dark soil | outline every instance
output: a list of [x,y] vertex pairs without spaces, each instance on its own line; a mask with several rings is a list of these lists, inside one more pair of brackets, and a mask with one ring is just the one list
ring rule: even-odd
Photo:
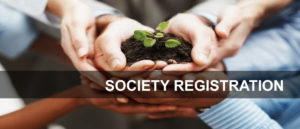
[[[151,37],[156,39],[156,43],[153,47],[149,48],[144,47],[143,43],[144,42],[136,40],[133,36],[129,39],[122,43],[121,49],[124,54],[125,54],[127,61],[127,65],[131,65],[136,62],[143,60],[154,60],[152,61],[160,60],[168,62],[168,64],[193,62],[192,61],[191,53],[192,47],[192,45],[184,40],[184,39],[180,37],[176,37],[175,35],[171,34],[163,34],[165,35],[163,38],[159,38]],[[183,43],[179,46],[175,48],[166,48],[164,43],[170,39],[175,39]],[[157,33],[156,31],[154,35]]]

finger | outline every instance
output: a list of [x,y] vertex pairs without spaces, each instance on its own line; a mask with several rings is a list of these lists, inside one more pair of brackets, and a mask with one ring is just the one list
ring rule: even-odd
[[159,119],[174,118],[182,115],[180,114],[182,113],[172,112],[165,112],[161,113],[158,113],[150,114],[149,113],[148,118],[153,119]]
[[216,45],[217,43],[215,34],[212,29],[204,29],[201,31],[194,31],[191,35],[191,36],[193,47],[191,55],[193,59],[193,60],[197,65],[206,67],[211,63],[213,59],[211,57],[212,51],[214,51],[213,49]]
[[129,38],[134,34],[134,30],[140,30],[138,29],[145,30],[151,30],[152,33],[153,31],[154,30],[150,28],[142,25],[136,21],[126,18],[120,18],[122,19],[118,19],[115,21],[110,23],[102,34],[97,40],[95,45],[96,53],[96,59],[97,65],[98,65],[105,69],[103,70],[119,71],[124,69],[126,65],[126,58],[122,51],[121,50],[121,43]]
[[89,83],[90,88],[97,90],[98,90],[102,91],[106,89],[104,87],[92,82]]
[[142,104],[134,103],[129,103],[127,104],[117,104],[106,106],[106,109],[111,110],[118,112],[122,114],[131,115],[129,114],[134,114],[149,113],[164,112],[168,111],[172,111],[176,110],[177,107],[175,106],[163,106],[157,105],[159,106],[153,105]]
[[159,61],[155,61],[155,65],[151,71],[155,70],[159,70],[167,66],[169,64],[167,62],[158,60]]
[[117,102],[125,104],[129,102],[129,99],[127,98],[123,98],[117,97],[116,100]]
[[116,77],[129,78],[139,75],[142,73],[143,73],[150,70],[154,67],[155,67],[155,63],[153,61],[149,60],[143,60],[138,62],[137,62],[128,67],[125,68],[124,71],[114,71],[108,72],[112,75]]
[[94,45],[96,37],[96,26],[93,25],[87,32],[87,34],[89,41],[89,58],[93,59],[95,55],[94,52]]
[[123,95],[118,95],[116,98],[116,100],[118,103],[125,104],[129,103],[129,98]]
[[95,50],[96,55],[95,59],[95,63],[99,66],[105,70],[112,71],[119,71],[124,69],[126,65],[126,58],[124,54],[122,53],[121,48],[121,40],[119,39],[115,36],[111,36],[111,34],[103,34],[96,40],[95,45]]
[[222,13],[219,19],[219,23],[216,26],[215,30],[218,36],[220,36],[222,38],[228,38],[231,32],[240,22],[240,16],[238,14],[239,11],[238,8],[234,7],[230,7],[228,8],[223,12],[225,13]]
[[[198,16],[191,14],[179,14],[170,20],[170,24],[167,30],[166,31],[170,33],[172,33],[183,38],[187,41],[192,43],[193,47],[191,55],[192,55],[193,60],[196,64],[201,66],[205,66],[209,65],[212,59],[210,57],[212,46],[212,45],[216,45],[216,37],[215,33],[212,28],[206,25],[200,20]],[[186,19],[190,20],[187,22],[181,19]]]
[[199,71],[203,70],[206,66],[202,66],[202,67],[197,65],[193,63],[188,63],[186,64],[175,64],[169,65],[163,69],[164,74],[175,75],[180,75],[190,72]]
[[251,32],[251,29],[248,27],[252,25],[249,23],[241,23],[233,30],[230,36],[226,39],[224,39],[220,40],[220,45],[222,45],[222,46],[218,48],[218,54],[221,59],[223,58],[230,57],[235,55],[243,45],[245,42],[248,36]]
[[76,26],[72,26],[68,27],[70,34],[70,35],[72,42],[74,48],[77,53],[78,57],[80,57],[80,58],[88,56],[89,50],[89,41],[87,35],[86,27],[82,25],[78,25]]
[[78,62],[80,63],[75,63],[75,67],[79,70],[80,73],[86,77],[91,81],[95,83],[100,86],[105,87],[106,77],[100,72],[98,72],[98,69],[97,69],[92,65],[86,62]]
[[[63,25],[61,30],[62,36],[62,46],[64,51],[68,56],[71,60],[76,69],[83,75],[88,78],[88,79],[97,83],[98,84],[103,86],[106,79],[106,77],[100,73],[95,71],[97,71],[97,70],[92,64],[88,63],[88,59],[84,58],[85,59],[80,59],[77,55],[71,43],[71,39],[67,28],[64,26]],[[87,72],[88,71],[90,72]]]
[[171,106],[165,105],[167,106],[161,105],[150,105],[144,104],[140,104],[138,105],[134,105],[132,108],[136,110],[131,112],[136,113],[136,112],[143,113],[152,113],[161,112],[172,111],[176,110],[177,107],[175,106]]
[[155,62],[154,62],[151,60],[141,60],[143,61],[139,61],[126,68],[125,71],[146,71],[154,67],[155,66]]
[[82,84],[85,85],[89,85],[90,83],[90,81],[85,77],[81,75],[80,77],[81,81]]
[[168,118],[183,117],[193,118],[197,118],[197,116],[198,112],[197,112],[192,108],[177,108],[177,110],[172,112],[164,112],[154,113],[148,114],[148,117],[151,119],[163,119]]
[[215,72],[220,71],[220,69],[214,68],[208,68],[204,70],[206,71],[204,72]]

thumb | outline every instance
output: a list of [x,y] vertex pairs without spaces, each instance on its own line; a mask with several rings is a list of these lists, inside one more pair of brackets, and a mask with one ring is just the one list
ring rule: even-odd
[[215,35],[213,31],[214,30],[209,30],[205,32],[207,33],[196,33],[192,35],[194,35],[192,38],[193,48],[191,54],[194,62],[198,65],[204,67],[210,64],[212,60],[210,57],[211,57],[212,45],[215,44]]
[[231,7],[224,11],[224,12],[219,18],[219,23],[216,25],[215,30],[218,36],[222,37],[220,38],[225,38],[229,37],[229,36],[231,32],[240,22],[240,16],[238,16],[237,9],[233,7]]
[[70,28],[70,33],[72,41],[73,46],[77,54],[80,58],[88,56],[89,50],[89,42],[87,34],[85,27],[81,26],[77,26],[79,27],[74,27]]
[[126,65],[126,58],[122,51],[121,50],[121,41],[117,40],[116,37],[108,36],[103,35],[98,38],[95,43],[95,55],[96,53],[95,61],[96,65],[100,66],[102,69],[112,71],[119,71],[124,69]]

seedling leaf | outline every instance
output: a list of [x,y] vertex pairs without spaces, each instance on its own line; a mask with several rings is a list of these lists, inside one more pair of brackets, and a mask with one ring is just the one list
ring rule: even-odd
[[156,41],[155,39],[149,38],[145,38],[144,41],[144,46],[147,47],[153,47],[155,45]]
[[154,35],[150,32],[142,30],[143,33],[147,36],[151,36]]
[[162,22],[158,25],[157,29],[161,32],[163,32],[168,26],[169,22]]
[[146,36],[150,36],[154,35],[150,32],[143,30],[136,30],[134,33],[134,38],[137,40],[142,41],[146,40],[144,39],[148,37]]
[[170,39],[165,42],[165,47],[168,48],[175,48],[180,45],[181,45],[181,42],[177,40],[173,39]]
[[164,36],[164,34],[162,33],[158,33],[154,36],[157,38],[163,38]]
[[144,41],[144,40],[146,37],[144,33],[140,30],[136,30],[134,33],[134,37],[135,39],[140,41]]

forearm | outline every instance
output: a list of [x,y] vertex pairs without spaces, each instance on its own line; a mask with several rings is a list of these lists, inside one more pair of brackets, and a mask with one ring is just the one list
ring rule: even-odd
[[86,5],[88,7],[92,10],[94,11],[95,16],[97,16],[105,14],[120,14],[120,12],[112,7],[103,3],[92,0],[48,0],[47,8],[47,12],[48,11],[54,14],[59,17],[61,17],[67,13],[68,11],[73,10],[78,6]]
[[67,10],[73,9],[71,8],[77,7],[74,5],[80,5],[78,0],[48,0],[47,9],[46,7],[47,11],[48,11],[57,16],[61,18],[62,17],[69,11]]
[[289,5],[292,1],[293,0],[239,0],[237,4],[240,8],[253,7],[259,7],[255,9],[262,9],[259,11],[262,11],[261,16],[257,17],[260,21],[264,20],[275,14]]
[[266,8],[268,10],[266,11],[274,12],[278,11],[284,8],[292,2],[294,0],[262,0],[264,1],[260,0],[239,0],[238,4],[257,4],[257,6],[262,6]]
[[38,129],[44,126],[65,114],[81,106],[82,105],[75,97],[73,98],[63,98],[63,96],[61,95],[67,96],[72,92],[68,91],[61,94],[54,96],[53,98],[49,98],[41,100],[31,104],[24,108],[18,111],[2,116],[0,116],[0,129]]
[[222,10],[227,7],[231,5],[234,5],[236,3],[235,0],[208,0],[202,3],[200,3],[192,8],[193,9],[188,10],[188,12],[196,13],[198,12],[202,12],[209,13],[216,16],[219,15]]

